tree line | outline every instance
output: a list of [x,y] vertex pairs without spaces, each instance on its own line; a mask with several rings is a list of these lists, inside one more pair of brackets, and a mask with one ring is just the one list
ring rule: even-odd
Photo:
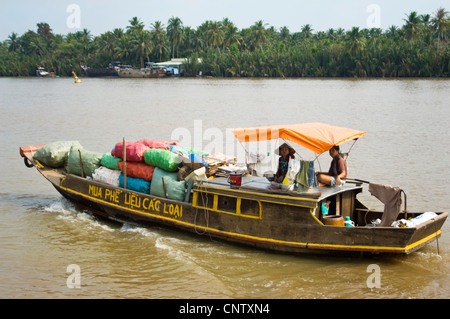
[[205,75],[224,77],[444,77],[450,76],[450,14],[442,7],[432,14],[419,14],[415,11],[405,14],[403,26],[392,26],[385,30],[379,28],[363,29],[356,27],[346,30],[341,28],[315,32],[310,24],[303,25],[300,32],[291,32],[286,26],[278,29],[268,25],[261,20],[248,27],[239,30],[233,22],[226,18],[221,21],[206,21],[195,29],[184,25],[179,17],[169,18],[166,26],[160,21],[153,22],[147,29],[140,19],[133,17],[125,29],[118,28],[93,37],[88,29],[64,35],[55,34],[46,22],[37,23],[37,31],[29,30],[20,36],[14,32],[4,41],[0,43],[0,76],[23,76],[34,75],[37,66],[59,75],[71,75],[72,71],[82,74],[81,66],[98,67],[107,67],[110,62],[115,61],[143,68],[146,62],[159,62],[178,57],[187,58],[184,75],[193,76],[200,72]]

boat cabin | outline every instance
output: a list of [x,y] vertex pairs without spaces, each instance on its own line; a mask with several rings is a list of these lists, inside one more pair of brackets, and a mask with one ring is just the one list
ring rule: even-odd
[[[343,226],[345,217],[349,217],[358,225],[363,222],[363,213],[369,210],[358,200],[356,195],[363,191],[361,184],[352,184],[348,183],[344,186],[312,188],[306,192],[270,189],[270,182],[266,177],[250,176],[243,176],[241,187],[233,189],[226,177],[216,177],[205,182],[194,186],[191,200],[194,207],[201,209],[205,209],[219,213],[230,214],[248,218],[261,219],[263,210],[265,214],[269,211],[280,219],[279,211],[296,213],[305,212],[310,218],[309,223],[315,224]],[[323,211],[326,204],[328,211]]]

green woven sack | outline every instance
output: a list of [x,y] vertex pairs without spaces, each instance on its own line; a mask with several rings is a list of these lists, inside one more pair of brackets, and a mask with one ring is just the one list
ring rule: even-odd
[[[150,190],[150,194],[156,196],[167,198],[180,201],[184,201],[186,188],[185,181],[177,181],[177,173],[164,171],[158,167],[156,167],[153,173],[151,185]],[[162,182],[164,178],[164,183]]]
[[38,161],[42,164],[54,168],[58,168],[63,167],[67,163],[68,155],[70,149],[73,144],[79,147],[82,147],[78,141],[58,141],[56,142],[50,143],[46,145],[41,148],[33,155],[33,159]]
[[101,159],[101,166],[114,170],[120,170],[118,163],[122,161],[122,159],[117,157],[112,156],[111,153],[104,153]]
[[101,153],[85,150],[81,147],[77,147],[76,145],[73,145],[70,150],[68,157],[67,172],[70,174],[81,176],[81,165],[80,160],[79,149],[81,152],[81,158],[83,163],[84,177],[90,176],[91,177],[95,170],[101,166],[101,161],[103,154]]
[[181,165],[181,161],[180,156],[168,150],[162,149],[148,149],[144,155],[144,160],[146,164],[157,167],[169,172],[173,172],[177,171],[179,166]]

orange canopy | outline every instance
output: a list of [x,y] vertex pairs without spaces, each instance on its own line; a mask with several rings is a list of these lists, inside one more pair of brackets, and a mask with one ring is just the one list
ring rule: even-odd
[[293,142],[306,148],[318,154],[325,152],[331,149],[334,145],[338,145],[347,141],[357,139],[365,135],[365,132],[355,130],[342,127],[334,126],[322,123],[305,123],[301,124],[278,125],[249,128],[234,129],[233,133],[240,142],[252,142],[276,139],[279,138]]

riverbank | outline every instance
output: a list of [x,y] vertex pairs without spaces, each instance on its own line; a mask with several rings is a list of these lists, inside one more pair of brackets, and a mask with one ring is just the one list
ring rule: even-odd
[[159,21],[148,31],[141,20],[133,16],[127,29],[116,29],[94,36],[86,29],[65,35],[55,34],[47,23],[38,23],[36,32],[31,30],[21,35],[13,33],[4,41],[0,43],[0,76],[34,75],[37,67],[41,67],[56,74],[70,76],[72,71],[81,75],[81,65],[92,67],[106,67],[114,61],[143,68],[146,61],[166,61],[176,57],[185,57],[188,61],[184,66],[186,75],[194,76],[199,74],[226,77],[440,77],[450,77],[450,28],[448,11],[440,7],[434,14],[419,14],[413,11],[406,15],[404,26],[392,26],[387,29],[353,27],[347,30],[341,28],[315,32],[309,24],[304,25],[301,32],[292,32],[285,27],[279,29],[268,26],[261,20],[248,27],[239,30],[233,22],[226,18],[221,21],[206,21],[196,29],[185,26],[179,18],[171,18],[165,30]]

